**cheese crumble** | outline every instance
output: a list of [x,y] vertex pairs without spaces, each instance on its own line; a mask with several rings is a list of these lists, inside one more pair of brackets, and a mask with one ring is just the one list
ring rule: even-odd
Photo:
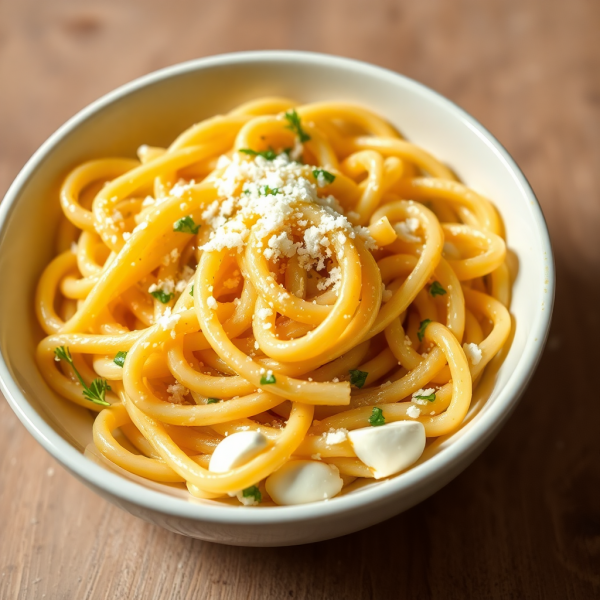
[[482,352],[478,345],[474,343],[470,343],[468,344],[464,344],[463,347],[466,356],[469,361],[475,366],[481,361],[482,357]]
[[419,417],[422,410],[412,404],[407,410],[407,415],[410,417],[415,419]]
[[[312,182],[310,176],[312,167],[294,162],[288,154],[282,153],[270,161],[259,155],[251,159],[236,152],[232,158],[221,157],[218,162],[223,171],[214,183],[220,198],[209,205],[201,216],[211,229],[209,240],[201,249],[209,251],[219,251],[225,249],[235,249],[240,252],[249,241],[251,228],[265,258],[275,264],[282,258],[298,257],[298,263],[307,270],[325,270],[328,260],[333,259],[338,245],[338,257],[343,255],[342,246],[347,239],[361,238],[369,249],[376,249],[376,244],[365,227],[353,227],[336,199],[332,196],[318,196],[319,185]],[[323,289],[334,288],[342,275],[332,267]],[[308,208],[312,205],[321,207],[317,221],[313,223]]]
[[179,383],[175,383],[167,387],[167,391],[169,394],[169,401],[176,404],[183,404],[185,396],[189,394],[189,390]]
[[393,227],[399,238],[407,242],[416,243],[421,242],[421,238],[415,234],[420,229],[420,221],[416,218],[410,218],[395,224]]
[[348,437],[348,432],[346,429],[342,428],[336,430],[332,428],[329,432],[325,434],[325,441],[326,445],[332,445],[344,442]]
[[416,392],[412,394],[411,402],[421,405],[427,405],[429,401],[418,397],[419,396],[430,396],[435,393],[436,390],[433,388],[427,388],[425,389],[420,389],[416,391]]
[[171,307],[167,307],[163,315],[159,318],[157,322],[161,327],[165,331],[172,329],[176,326],[179,321],[181,317],[181,313],[172,313]]

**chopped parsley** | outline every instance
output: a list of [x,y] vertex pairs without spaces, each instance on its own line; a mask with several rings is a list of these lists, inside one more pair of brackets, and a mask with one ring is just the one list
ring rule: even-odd
[[269,371],[268,371],[261,377],[260,382],[261,385],[271,384],[275,384],[276,383],[276,379],[272,371],[270,369]]
[[174,294],[172,293],[167,293],[162,290],[158,290],[151,292],[151,295],[162,303],[166,304],[173,298]]
[[386,421],[381,408],[377,407],[373,407],[371,415],[368,420],[369,424],[374,427],[384,425]]
[[255,502],[260,503],[262,499],[262,495],[258,487],[255,485],[244,489],[242,492],[242,496],[245,498],[252,498]]
[[105,392],[111,390],[111,388],[106,380],[98,378],[93,380],[90,386],[87,385],[76,368],[72,359],[69,348],[64,346],[55,348],[54,352],[57,359],[66,361],[70,365],[83,388],[82,394],[85,399],[97,404],[105,406],[110,406],[110,403],[105,400]]
[[417,334],[418,339],[421,343],[422,342],[424,337],[427,326],[431,323],[431,319],[426,319],[422,321],[421,321]]
[[430,294],[434,297],[440,295],[444,295],[447,293],[445,289],[443,287],[438,281],[434,281],[431,285],[429,290]]
[[285,118],[289,123],[286,128],[294,132],[298,136],[299,140],[303,143],[310,140],[312,138],[303,130],[300,118],[295,109],[293,109],[285,113]]
[[208,398],[207,400],[207,404],[219,403],[220,401],[220,399],[216,398]]
[[103,405],[110,405],[105,399],[105,392],[111,390],[111,388],[105,379],[97,378],[94,379],[89,387],[83,390],[83,396],[88,400],[95,403]]
[[192,296],[193,298],[194,292],[194,284],[192,284],[190,292],[189,291],[190,296]]
[[127,355],[127,351],[119,351],[116,355],[113,362],[120,367],[123,367]]
[[361,371],[357,369],[349,371],[350,375],[350,383],[358,388],[362,388],[364,385],[368,376],[368,372]]
[[260,195],[266,196],[271,195],[275,195],[279,193],[279,188],[271,188],[267,185],[265,185],[260,187]]
[[414,396],[415,399],[426,400],[432,402],[436,400],[436,396],[435,392],[429,395],[420,395]]
[[184,233],[197,234],[200,227],[200,225],[196,225],[192,217],[188,215],[178,220],[174,224],[174,231]]
[[323,178],[328,184],[329,184],[333,183],[336,177],[336,176],[329,172],[323,169],[313,169],[312,173],[315,179]]
[[260,151],[256,151],[250,148],[240,149],[239,152],[247,155],[254,156],[260,156],[269,161],[274,160],[277,156],[277,154],[273,148],[270,146],[268,150]]

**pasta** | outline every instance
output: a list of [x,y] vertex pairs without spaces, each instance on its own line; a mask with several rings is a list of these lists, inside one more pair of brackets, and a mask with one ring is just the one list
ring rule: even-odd
[[58,231],[58,253],[40,277],[35,303],[37,317],[47,336],[38,344],[36,360],[48,385],[61,397],[97,413],[93,428],[95,450],[120,469],[154,481],[186,486],[192,496],[245,505],[308,502],[346,492],[365,480],[389,476],[410,467],[421,456],[425,443],[460,429],[470,405],[473,389],[487,364],[506,343],[512,323],[508,310],[511,286],[501,219],[489,200],[459,182],[453,173],[426,151],[402,138],[387,122],[364,108],[334,101],[304,105],[282,98],[262,98],[189,127],[167,148],[140,146],[137,158],[104,158],[78,165],[64,180],[59,197],[65,217]]

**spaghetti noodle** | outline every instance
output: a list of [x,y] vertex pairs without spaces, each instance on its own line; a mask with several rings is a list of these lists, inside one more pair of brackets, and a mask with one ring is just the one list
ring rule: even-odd
[[[137,158],[109,158],[85,162],[65,178],[59,197],[65,218],[59,230],[58,254],[41,275],[34,306],[47,337],[37,346],[37,364],[50,387],[63,398],[98,413],[93,426],[94,444],[103,457],[127,472],[159,482],[185,484],[193,496],[250,504],[307,502],[351,489],[354,481],[394,474],[415,463],[422,451],[418,441],[448,435],[460,428],[470,406],[473,388],[486,366],[504,345],[510,331],[510,286],[502,224],[491,202],[459,182],[449,169],[368,110],[338,102],[301,105],[283,98],[264,98],[190,127],[167,148],[141,146]],[[351,432],[368,428],[386,433],[353,436]]]

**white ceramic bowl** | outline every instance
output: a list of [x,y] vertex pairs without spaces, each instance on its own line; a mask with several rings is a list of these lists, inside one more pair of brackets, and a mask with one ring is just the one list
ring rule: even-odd
[[[126,511],[176,532],[220,543],[254,546],[291,545],[317,541],[353,532],[396,515],[433,494],[468,466],[493,438],[516,405],[540,358],[551,318],[554,287],[554,274],[550,243],[542,212],[528,183],[513,160],[493,136],[460,108],[419,83],[378,67],[338,57],[299,52],[249,52],[206,58],[167,68],[134,81],[101,98],[76,115],[47,140],[20,172],[0,207],[0,280],[6,293],[0,294],[0,373],[2,389],[15,413],[38,442],[82,482]],[[140,144],[164,145],[193,123],[263,95],[285,95],[302,101],[343,100],[363,104],[389,119],[404,135],[448,164],[470,186],[493,199],[506,224],[508,247],[518,256],[519,266],[511,309],[517,328],[504,364],[481,382],[467,424],[456,434],[443,441],[431,457],[392,480],[374,483],[353,493],[330,501],[300,506],[260,508],[234,507],[192,499],[180,490],[134,478],[84,456],[82,450],[91,440],[91,416],[87,411],[59,399],[44,383],[34,363],[34,347],[41,334],[33,313],[34,290],[39,275],[52,256],[55,230],[59,215],[58,186],[68,170],[84,160],[107,155],[133,155]]]

